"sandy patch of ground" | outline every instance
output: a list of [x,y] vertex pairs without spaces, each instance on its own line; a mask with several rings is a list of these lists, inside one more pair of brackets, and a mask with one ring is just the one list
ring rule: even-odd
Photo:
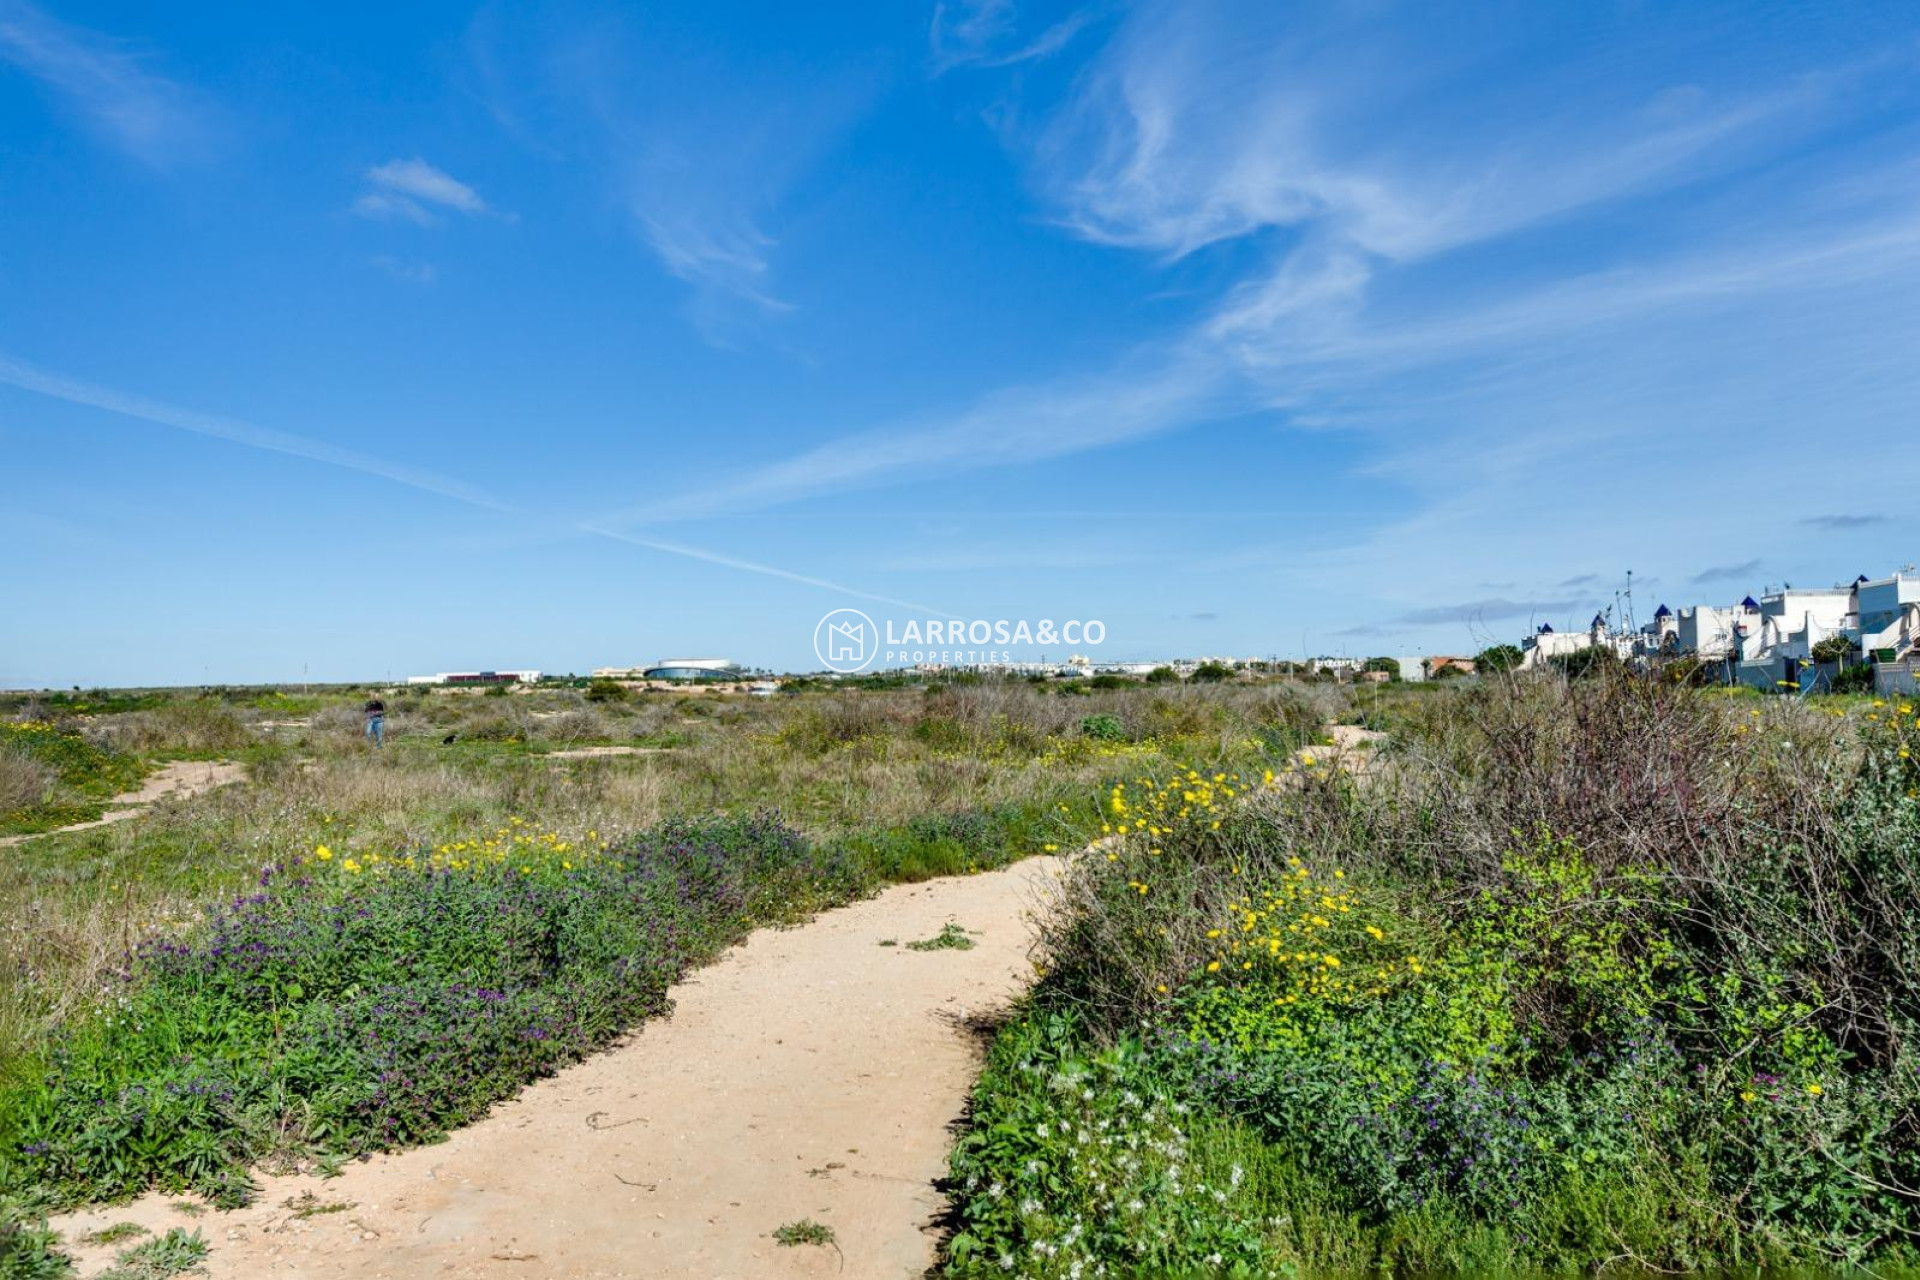
[[115,796],[109,803],[113,806],[100,818],[43,832],[0,838],[0,849],[42,836],[98,827],[136,817],[163,800],[184,799],[204,791],[243,780],[246,773],[242,764],[224,761],[183,761],[166,764],[148,776],[137,790]]
[[585,758],[658,754],[669,750],[668,748],[607,745],[564,749],[543,753],[545,758],[558,759]]
[[[290,1277],[366,1280],[376,1277],[919,1277],[933,1262],[942,1198],[934,1187],[978,1067],[978,1048],[963,1020],[1001,1007],[1031,979],[1029,914],[1063,864],[1035,858],[1003,871],[897,887],[791,930],[764,930],[673,989],[676,1011],[618,1046],[533,1087],[443,1144],[353,1164],[338,1179],[268,1178],[254,1208],[189,1219],[156,1195],[126,1207],[73,1214],[56,1223],[69,1240],[119,1220],[150,1227],[199,1226],[213,1248],[207,1269],[214,1278]],[[838,1247],[779,1247],[769,1233],[807,1217],[832,1227]],[[951,920],[972,932],[974,949],[918,952],[879,943],[930,938]],[[287,1204],[310,1192],[309,1206],[347,1206],[303,1217]],[[79,1249],[90,1269],[110,1258],[109,1247]]]
[[1329,726],[1328,733],[1333,743],[1330,754],[1334,762],[1354,772],[1366,772],[1375,759],[1376,744],[1386,738],[1387,734],[1359,726],[1342,724]]

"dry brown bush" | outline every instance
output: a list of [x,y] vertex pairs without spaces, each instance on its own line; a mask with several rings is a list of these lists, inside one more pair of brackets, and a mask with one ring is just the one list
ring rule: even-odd
[[38,805],[44,801],[55,780],[53,772],[33,757],[9,746],[0,746],[0,813],[6,813]]

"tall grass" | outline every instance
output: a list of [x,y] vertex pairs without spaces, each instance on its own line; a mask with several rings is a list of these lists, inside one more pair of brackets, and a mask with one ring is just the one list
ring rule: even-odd
[[27,752],[9,743],[0,743],[0,814],[7,814],[40,806],[45,801],[56,779],[54,771]]

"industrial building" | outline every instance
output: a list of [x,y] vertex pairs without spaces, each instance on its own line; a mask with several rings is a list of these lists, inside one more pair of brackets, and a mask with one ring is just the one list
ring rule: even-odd
[[729,658],[682,658],[663,658],[643,672],[644,678],[651,680],[691,681],[710,680],[730,681],[746,679],[748,674]]

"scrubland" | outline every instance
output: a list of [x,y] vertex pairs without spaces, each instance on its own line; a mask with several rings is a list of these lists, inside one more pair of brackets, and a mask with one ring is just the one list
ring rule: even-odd
[[[997,1028],[951,1167],[948,1272],[1053,1275],[1674,1271],[1912,1273],[1920,1218],[1920,771],[1917,709],[1868,699],[1762,698],[1603,672],[1358,690],[1283,680],[1095,689],[1019,682],[816,689],[766,700],[706,693],[403,693],[391,698],[386,749],[362,738],[357,691],[252,690],[19,698],[0,715],[0,832],[31,833],[90,816],[157,763],[182,758],[244,761],[248,780],[105,828],[35,836],[0,855],[0,1274],[62,1275],[45,1212],[160,1187],[220,1206],[248,1199],[258,1170],[327,1169],[369,1152],[428,1141],[663,1010],[668,984],[758,926],[789,924],[892,882],[992,868],[1038,851],[1078,852],[1034,943],[1036,986]],[[1381,735],[1344,757],[1318,744],[1328,723],[1363,724]]]
[[1612,671],[1589,678],[1485,682],[1376,709],[1390,733],[1362,773],[1311,761],[1273,787],[1230,801],[1203,771],[1150,773],[1105,795],[1106,846],[1077,862],[1065,900],[1044,926],[1045,977],[996,1040],[953,1162],[953,1273],[1058,1275],[1833,1270],[1911,1274],[1920,1215],[1920,809],[1914,705],[1772,699],[1680,688]]
[[574,688],[487,695],[413,692],[388,698],[388,745],[378,751],[362,737],[358,690],[302,696],[276,690],[17,698],[0,732],[6,750],[39,770],[0,819],[15,834],[97,814],[107,798],[162,760],[214,757],[245,762],[248,780],[105,828],[41,835],[1,853],[10,869],[0,897],[0,1190],[10,1207],[4,1256],[57,1275],[60,1263],[33,1220],[44,1210],[165,1188],[225,1206],[250,1197],[253,1169],[327,1168],[366,1152],[428,1140],[664,1009],[667,985],[756,926],[792,922],[891,882],[986,868],[1085,838],[1106,781],[1142,767],[1278,759],[1310,736],[1326,710],[1296,690],[1260,687],[1071,693],[1025,683],[814,691],[778,699],[658,693],[591,703]]

